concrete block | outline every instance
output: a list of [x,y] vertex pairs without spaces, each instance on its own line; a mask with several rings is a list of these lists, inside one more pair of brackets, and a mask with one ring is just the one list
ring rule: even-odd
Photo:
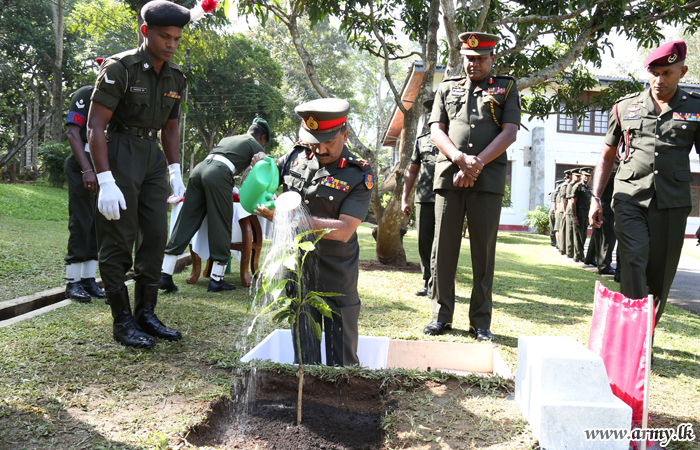
[[[631,423],[631,408],[615,397],[612,393],[602,359],[579,343],[568,337],[520,337],[518,344],[518,360],[515,399],[520,405],[524,416],[529,422],[542,447],[548,450],[581,448],[591,449],[591,442],[586,441],[583,429],[610,427],[629,428]],[[606,441],[607,448],[615,448],[610,446],[613,441]],[[545,447],[544,442],[550,443]]]
[[628,450],[630,441],[598,440],[586,440],[585,430],[598,429],[630,429],[632,413],[631,408],[619,399],[613,396],[613,401],[609,403],[598,403],[567,401],[543,402],[541,406],[541,425],[539,439],[540,447],[546,450]]

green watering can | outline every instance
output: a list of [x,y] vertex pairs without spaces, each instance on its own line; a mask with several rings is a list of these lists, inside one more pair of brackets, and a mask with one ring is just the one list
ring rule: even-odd
[[263,205],[269,209],[274,209],[275,205],[271,199],[279,185],[279,172],[274,158],[267,156],[262,160],[258,161],[248,174],[246,178],[239,189],[240,201],[242,207],[249,213],[253,214],[258,204]]

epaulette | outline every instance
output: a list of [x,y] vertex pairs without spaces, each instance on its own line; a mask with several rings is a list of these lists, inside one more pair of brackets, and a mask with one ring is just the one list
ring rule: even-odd
[[108,57],[106,60],[118,60],[126,67],[130,66],[141,61],[143,56],[138,52],[138,49],[131,49]]
[[511,80],[515,81],[517,80],[513,77],[509,75],[492,75],[492,77],[497,78],[502,78]]
[[689,95],[696,98],[700,98],[700,93],[694,92],[688,92]]
[[177,71],[184,75],[184,73],[181,67],[177,64],[172,62],[168,62],[168,63],[172,69]]
[[349,159],[348,157],[349,163],[354,164],[360,167],[362,171],[366,171],[371,170],[371,166],[370,165],[367,161],[363,159],[358,157],[351,153]]
[[636,93],[631,93],[618,99],[616,102],[617,103],[621,102],[623,100],[628,99],[639,96],[642,93],[640,92],[634,92]]

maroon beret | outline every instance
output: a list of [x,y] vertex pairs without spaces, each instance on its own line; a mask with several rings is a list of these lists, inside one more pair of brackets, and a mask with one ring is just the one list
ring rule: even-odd
[[662,66],[667,66],[685,60],[687,47],[685,42],[681,40],[677,40],[669,42],[663,44],[651,52],[644,62],[644,66],[645,68],[651,65]]

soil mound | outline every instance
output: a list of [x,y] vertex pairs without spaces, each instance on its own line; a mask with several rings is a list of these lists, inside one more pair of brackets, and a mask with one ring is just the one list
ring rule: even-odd
[[301,426],[296,426],[297,386],[297,377],[271,373],[259,373],[246,383],[249,387],[247,394],[239,393],[237,402],[223,400],[214,406],[206,422],[193,428],[187,440],[194,445],[247,450],[260,449],[292,450],[305,449],[347,450],[382,449],[384,445],[384,431],[380,425],[385,409],[379,390],[379,381],[356,378],[331,384],[305,374]]

